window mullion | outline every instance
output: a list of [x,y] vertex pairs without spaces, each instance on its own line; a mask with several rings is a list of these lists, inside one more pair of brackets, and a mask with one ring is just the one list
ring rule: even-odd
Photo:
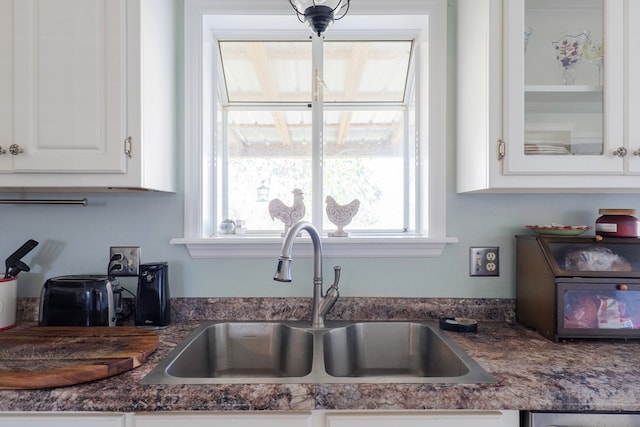
[[[421,142],[422,137],[421,132],[423,124],[422,123],[423,118],[421,117],[423,108],[430,112],[430,105],[424,104],[423,94],[422,79],[416,77],[414,89],[414,119],[414,128],[411,136],[411,140],[414,148],[414,160],[415,173],[414,182],[415,188],[414,192],[415,204],[415,232],[419,235],[423,234],[427,225],[424,220],[425,217],[428,213],[428,207],[422,205],[423,201],[429,200],[428,195],[423,193],[425,189],[423,185],[424,174],[422,161],[423,157]],[[423,41],[421,37],[416,42],[415,55],[414,59],[415,63],[414,73],[417,77],[423,71],[421,65],[423,60],[421,52],[423,48]]]
[[404,141],[404,145],[403,149],[404,153],[403,172],[403,227],[405,232],[410,230],[411,220],[411,186],[410,182],[411,178],[411,159],[413,158],[411,151],[415,145],[412,140],[412,136],[410,132],[409,117],[409,113],[408,108],[404,107],[403,111]]
[[313,87],[312,92],[312,199],[312,222],[321,234],[323,230],[323,155],[323,75],[323,38],[320,36],[312,35],[312,83]]
[[219,189],[221,192],[221,209],[218,211],[222,213],[222,218],[218,218],[219,222],[229,217],[229,173],[228,169],[229,155],[228,141],[229,135],[229,112],[227,108],[223,108],[223,128],[222,126],[224,144],[220,148],[221,151],[214,161],[218,162],[217,167],[220,168],[221,174],[220,172],[221,185]]

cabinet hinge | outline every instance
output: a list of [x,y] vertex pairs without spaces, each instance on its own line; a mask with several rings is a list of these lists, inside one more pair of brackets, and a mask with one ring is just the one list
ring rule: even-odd
[[127,156],[128,158],[132,158],[132,138],[133,137],[129,136],[124,140],[124,152]]
[[502,160],[505,156],[505,149],[506,151],[505,143],[503,140],[499,139],[498,141],[497,150],[497,156],[498,160]]

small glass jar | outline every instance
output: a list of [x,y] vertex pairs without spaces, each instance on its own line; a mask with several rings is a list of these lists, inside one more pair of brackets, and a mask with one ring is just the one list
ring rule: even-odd
[[632,237],[636,238],[640,236],[640,221],[635,217],[636,209],[599,209],[599,214],[601,215],[596,221],[595,231],[597,235],[605,237]]
[[224,235],[233,234],[235,229],[235,225],[234,221],[230,219],[226,219],[220,224],[220,228],[221,234],[226,234]]

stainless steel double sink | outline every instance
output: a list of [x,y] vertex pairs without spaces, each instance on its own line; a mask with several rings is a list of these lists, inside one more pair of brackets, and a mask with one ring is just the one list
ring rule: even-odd
[[141,381],[145,384],[329,383],[494,383],[493,377],[487,372],[432,322],[373,322],[328,322],[325,328],[310,328],[308,322],[207,322],[200,325]]

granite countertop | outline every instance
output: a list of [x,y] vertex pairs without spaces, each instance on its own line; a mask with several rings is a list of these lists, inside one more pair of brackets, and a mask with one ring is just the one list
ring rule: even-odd
[[195,304],[186,300],[173,300],[174,320],[171,326],[158,330],[160,346],[144,365],[131,371],[106,379],[68,387],[39,390],[0,390],[0,411],[112,411],[123,412],[168,411],[266,410],[361,409],[432,409],[521,410],[640,411],[640,341],[626,340],[585,340],[555,344],[534,331],[513,323],[512,300],[427,300],[367,299],[364,306],[344,298],[341,306],[336,306],[335,319],[354,320],[388,319],[401,320],[429,320],[445,313],[480,319],[478,333],[446,332],[498,381],[494,384],[314,384],[193,385],[142,385],[138,382],[203,320],[271,320],[275,317],[284,320],[305,318],[307,303],[302,297],[299,301],[272,299],[239,299],[227,300],[201,299]]

